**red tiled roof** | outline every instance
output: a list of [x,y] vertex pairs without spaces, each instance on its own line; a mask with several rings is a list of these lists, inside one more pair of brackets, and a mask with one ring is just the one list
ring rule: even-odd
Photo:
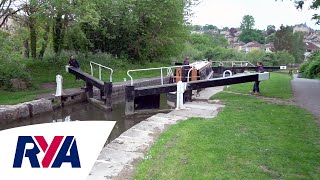
[[311,42],[305,42],[305,46],[307,50],[316,50],[320,48],[313,43]]
[[263,46],[258,42],[255,41],[247,43],[244,47],[256,47],[260,48]]

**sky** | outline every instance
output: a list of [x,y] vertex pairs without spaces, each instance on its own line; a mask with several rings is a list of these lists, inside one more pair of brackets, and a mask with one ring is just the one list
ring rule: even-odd
[[305,0],[305,4],[303,10],[297,10],[294,5],[293,1],[287,0],[279,1],[271,0],[202,0],[202,2],[197,6],[193,8],[193,16],[191,19],[191,23],[194,25],[200,25],[211,24],[216,26],[220,28],[227,27],[240,27],[240,23],[244,15],[252,15],[255,20],[255,28],[260,29],[266,29],[268,25],[275,25],[277,29],[282,25],[294,25],[298,24],[305,23],[310,27],[314,29],[320,29],[320,25],[315,25],[315,21],[311,19],[313,14],[320,13],[320,9],[317,11],[308,9],[312,0]]

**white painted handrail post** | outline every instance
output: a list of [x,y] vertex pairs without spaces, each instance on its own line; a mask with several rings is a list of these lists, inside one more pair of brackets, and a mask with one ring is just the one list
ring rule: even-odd
[[[164,84],[163,71],[163,69],[165,69],[178,68],[188,66],[190,65],[181,65],[183,66],[179,66],[163,67],[151,68],[143,69],[139,69],[129,70],[127,71],[127,75],[130,77],[131,81],[131,85],[133,85],[133,77],[129,74],[132,72],[148,71],[155,70],[161,70],[161,83]],[[171,73],[172,75],[172,70],[167,70],[167,73]]]
[[195,68],[194,67],[190,68],[190,70],[188,72],[188,74],[187,79],[188,77],[187,82],[191,81],[190,80],[190,75],[191,71]]
[[101,71],[101,66],[99,66],[99,80],[103,79],[102,78]]
[[130,78],[131,86],[133,86],[133,79],[131,75],[129,74],[131,71],[132,70],[128,70],[127,73],[127,74]]
[[176,110],[186,109],[185,108],[183,103],[184,99],[183,95],[186,90],[186,87],[187,83],[182,83],[184,82],[180,81],[177,84],[177,89],[176,96],[177,94],[176,101]]
[[61,75],[57,75],[56,77],[56,81],[57,85],[56,92],[55,96],[57,97],[61,97],[63,93],[62,89],[63,77]]
[[94,71],[93,69],[93,65],[95,65],[99,66],[99,80],[102,80],[102,77],[101,68],[104,68],[110,70],[110,77],[109,81],[112,82],[113,69],[102,65],[94,62],[92,61],[90,61],[91,73],[92,76],[94,76],[93,71]]
[[92,77],[93,75],[93,66],[90,61],[91,74]]
[[161,85],[165,84],[164,83],[163,73],[163,69],[162,66],[160,70],[161,72]]

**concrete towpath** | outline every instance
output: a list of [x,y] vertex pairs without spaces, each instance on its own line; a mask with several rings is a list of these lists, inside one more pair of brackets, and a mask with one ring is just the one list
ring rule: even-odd
[[190,102],[185,104],[186,110],[175,110],[167,114],[159,113],[134,126],[122,134],[116,139],[103,148],[97,160],[88,177],[88,180],[124,179],[132,179],[135,172],[135,166],[141,159],[152,158],[147,155],[147,153],[150,148],[156,141],[161,133],[165,131],[170,126],[185,120],[191,117],[214,118],[218,113],[220,109],[224,107],[223,105],[209,103],[204,101],[204,97],[208,99],[214,94],[220,92],[224,88],[211,88],[199,93],[202,101]]
[[297,78],[297,75],[295,75],[292,84],[294,95],[294,99],[297,104],[303,108],[307,109],[309,111],[314,114],[317,119],[317,122],[320,126],[320,80],[307,79],[303,78]]

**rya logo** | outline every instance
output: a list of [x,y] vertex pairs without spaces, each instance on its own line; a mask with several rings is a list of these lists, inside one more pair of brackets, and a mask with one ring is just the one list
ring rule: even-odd
[[[28,158],[30,162],[32,168],[60,168],[63,163],[70,163],[73,168],[81,168],[79,157],[77,145],[76,140],[73,136],[55,136],[49,146],[47,142],[43,136],[19,136],[18,139],[14,161],[13,168],[21,168],[23,160]],[[41,152],[45,154],[41,162],[41,167],[38,158],[38,154]],[[40,147],[39,149],[38,144]],[[31,148],[29,147],[34,146]]]

